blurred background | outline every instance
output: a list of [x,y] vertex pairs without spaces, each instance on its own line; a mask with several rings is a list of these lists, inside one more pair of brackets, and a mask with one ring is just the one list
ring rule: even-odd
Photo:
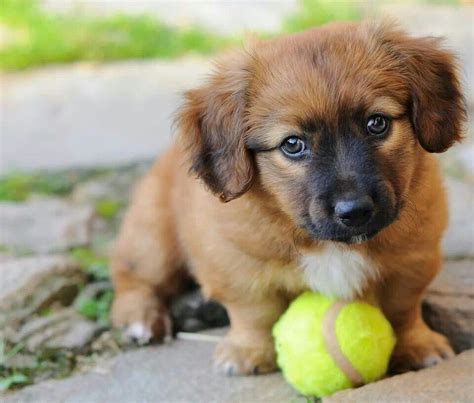
[[[248,35],[267,37],[287,32],[295,32],[336,20],[354,20],[390,16],[415,35],[445,36],[445,46],[458,54],[470,117],[474,106],[474,18],[472,1],[426,1],[235,0],[155,0],[0,0],[0,386],[0,390],[17,388],[51,378],[65,377],[93,366],[102,359],[119,354],[124,349],[115,333],[108,328],[108,313],[112,297],[106,255],[128,200],[131,187],[172,140],[171,121],[183,90],[198,84],[209,70],[211,58],[216,52],[242,44]],[[444,245],[447,264],[455,264],[463,292],[470,293],[473,278],[464,276],[471,268],[474,255],[474,222],[470,214],[473,205],[474,161],[473,127],[470,118],[465,141],[440,157],[447,179],[451,216],[450,226]],[[173,312],[178,330],[195,331],[228,323],[225,313],[217,304],[203,302],[197,290],[175,303]],[[456,340],[458,351],[472,346],[472,323],[452,325],[455,318],[442,325]],[[471,305],[455,306],[461,320],[472,322],[474,310]],[[438,311],[428,304],[426,313],[439,322]]]

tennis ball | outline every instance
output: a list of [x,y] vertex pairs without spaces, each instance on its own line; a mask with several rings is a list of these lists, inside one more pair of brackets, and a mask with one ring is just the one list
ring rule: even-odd
[[395,342],[394,334],[390,324],[379,309],[367,303],[338,301],[313,292],[305,292],[293,301],[275,325],[273,329],[278,363],[286,380],[298,391],[304,395],[322,397],[330,395],[337,391],[358,386],[378,380],[385,374]]

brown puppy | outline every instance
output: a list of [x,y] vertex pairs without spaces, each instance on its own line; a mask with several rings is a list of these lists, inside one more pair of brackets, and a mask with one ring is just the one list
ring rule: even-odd
[[454,354],[445,338],[427,327],[420,316],[420,302],[423,292],[441,266],[440,240],[446,224],[446,203],[436,160],[430,153],[443,151],[459,140],[465,112],[453,58],[435,39],[410,37],[389,24],[349,23],[331,25],[253,45],[253,49],[234,53],[217,64],[216,70],[204,86],[186,93],[186,101],[178,115],[179,136],[174,147],[161,157],[138,187],[111,258],[116,293],[113,309],[113,324],[127,328],[127,334],[142,341],[163,338],[171,330],[166,308],[167,300],[179,291],[189,274],[197,279],[206,295],[224,304],[231,318],[231,331],[216,349],[215,362],[220,369],[229,374],[247,374],[267,372],[276,369],[271,327],[293,297],[309,288],[342,298],[367,298],[378,303],[396,330],[398,341],[391,365],[399,370],[429,366]]

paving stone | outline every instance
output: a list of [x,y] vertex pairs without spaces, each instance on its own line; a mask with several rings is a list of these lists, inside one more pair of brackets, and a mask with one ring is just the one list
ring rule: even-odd
[[0,270],[1,274],[0,281],[0,330],[7,324],[17,323],[42,308],[48,307],[54,302],[59,302],[65,304],[71,303],[78,291],[79,286],[83,283],[85,275],[79,266],[68,258],[60,255],[48,255],[50,256],[28,257],[11,259],[1,263]]
[[429,288],[423,304],[423,314],[428,324],[434,329],[446,335],[450,340],[455,350],[459,352],[467,349],[474,348],[474,260],[463,260],[461,261],[450,261],[446,262],[443,269],[434,281]]
[[6,368],[13,369],[28,369],[33,370],[38,367],[38,362],[35,356],[21,353],[17,353],[3,362],[2,361],[2,365]]
[[40,253],[64,251],[72,247],[89,245],[91,235],[91,227],[95,212],[91,206],[83,205],[75,205],[59,199],[35,199],[22,203],[16,203],[6,202],[0,203],[0,244],[9,247]]
[[452,178],[446,178],[445,185],[447,193],[449,209],[449,224],[443,240],[443,244],[444,256],[448,258],[474,257],[474,216],[471,211],[474,205],[474,187],[471,185]]
[[[459,160],[463,166],[464,170],[467,172],[471,181],[474,177],[474,143],[471,142],[471,144],[462,144],[462,149],[459,153]],[[471,126],[470,131],[471,129],[470,135],[471,141],[474,137],[473,133],[474,131],[474,126],[473,119],[471,119]]]
[[0,113],[2,117],[0,173],[16,170],[55,169],[67,167],[105,167],[153,158],[167,147],[172,140],[171,131],[173,113],[181,102],[181,92],[185,89],[196,85],[209,70],[209,62],[198,58],[169,61],[127,61],[105,64],[78,63],[73,65],[49,67],[26,72],[3,74],[1,78]]
[[127,202],[137,181],[151,168],[151,161],[137,164],[133,166],[114,169],[111,173],[86,181],[77,185],[72,193],[71,198],[74,202],[81,203],[91,203],[103,200],[111,200],[119,202]]
[[147,347],[122,354],[113,360],[98,367],[93,372],[58,381],[47,381],[7,395],[3,398],[3,402],[47,402],[51,401],[99,403],[106,402],[193,402],[198,403],[227,402],[286,402],[298,403],[307,401],[300,397],[286,383],[279,373],[268,375],[245,377],[227,377],[213,372],[211,358],[215,343],[200,341],[178,340],[166,345]]
[[467,403],[473,401],[474,391],[474,350],[469,350],[455,357],[436,366],[417,372],[412,372],[396,376],[353,390],[342,391],[329,398],[323,399],[323,403],[336,403],[340,402],[363,403],[371,402],[384,403],[416,403],[451,402],[460,402]]
[[6,338],[13,344],[23,343],[28,351],[34,352],[41,348],[80,350],[87,346],[99,332],[102,328],[97,323],[88,320],[70,308],[60,310],[47,316],[30,318],[21,328],[14,332],[6,332]]

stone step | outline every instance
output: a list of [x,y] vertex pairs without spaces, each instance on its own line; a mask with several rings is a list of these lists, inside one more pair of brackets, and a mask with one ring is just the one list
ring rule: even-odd
[[431,328],[446,335],[450,341],[455,351],[460,352],[464,350],[474,348],[474,260],[467,260],[451,261],[445,262],[443,269],[438,275],[428,289],[423,304],[423,314],[425,319]]
[[[5,395],[2,401],[6,403],[20,402],[59,401],[67,403],[78,402],[94,403],[98,402],[193,402],[197,403],[224,402],[284,402],[301,403],[309,401],[297,393],[287,384],[280,373],[268,375],[244,377],[227,377],[213,372],[211,358],[215,342],[179,340],[166,345],[144,348],[124,353],[112,360],[101,363],[93,371],[62,380],[48,381]],[[383,403],[408,402],[469,402],[474,394],[474,350],[469,350],[452,359],[429,369],[396,376],[356,389],[340,392],[322,401],[327,403],[344,402],[379,402]]]
[[228,377],[213,372],[211,359],[215,343],[202,341],[178,340],[165,345],[140,349],[122,354],[111,361],[99,365],[94,371],[62,380],[47,381],[7,395],[2,399],[4,403],[49,401],[98,403],[107,402],[187,402],[200,403],[223,402],[282,402],[303,403],[307,400],[300,397],[284,380],[280,373],[249,377]]
[[91,167],[117,165],[155,157],[165,149],[171,140],[172,117],[180,102],[182,89],[193,86],[209,71],[209,62],[198,58],[190,58],[172,61],[129,61],[105,64],[80,63],[62,67],[49,67],[27,72],[0,75],[1,93],[0,114],[2,118],[0,137],[1,145],[0,174],[17,170],[56,169],[67,167]]
[[17,258],[8,258],[0,264],[0,332],[4,330],[4,326],[20,323],[39,310],[46,308],[55,303],[67,305],[73,301],[78,292],[79,288],[85,281],[85,274],[79,265],[66,256],[60,255],[49,255],[47,256],[40,256]]
[[340,392],[327,399],[323,399],[323,403],[365,403],[369,402],[386,403],[398,403],[402,402],[411,403],[456,402],[472,402],[474,394],[474,350],[469,350],[450,360],[444,362],[434,367],[417,372],[412,372],[392,377],[357,389]]

